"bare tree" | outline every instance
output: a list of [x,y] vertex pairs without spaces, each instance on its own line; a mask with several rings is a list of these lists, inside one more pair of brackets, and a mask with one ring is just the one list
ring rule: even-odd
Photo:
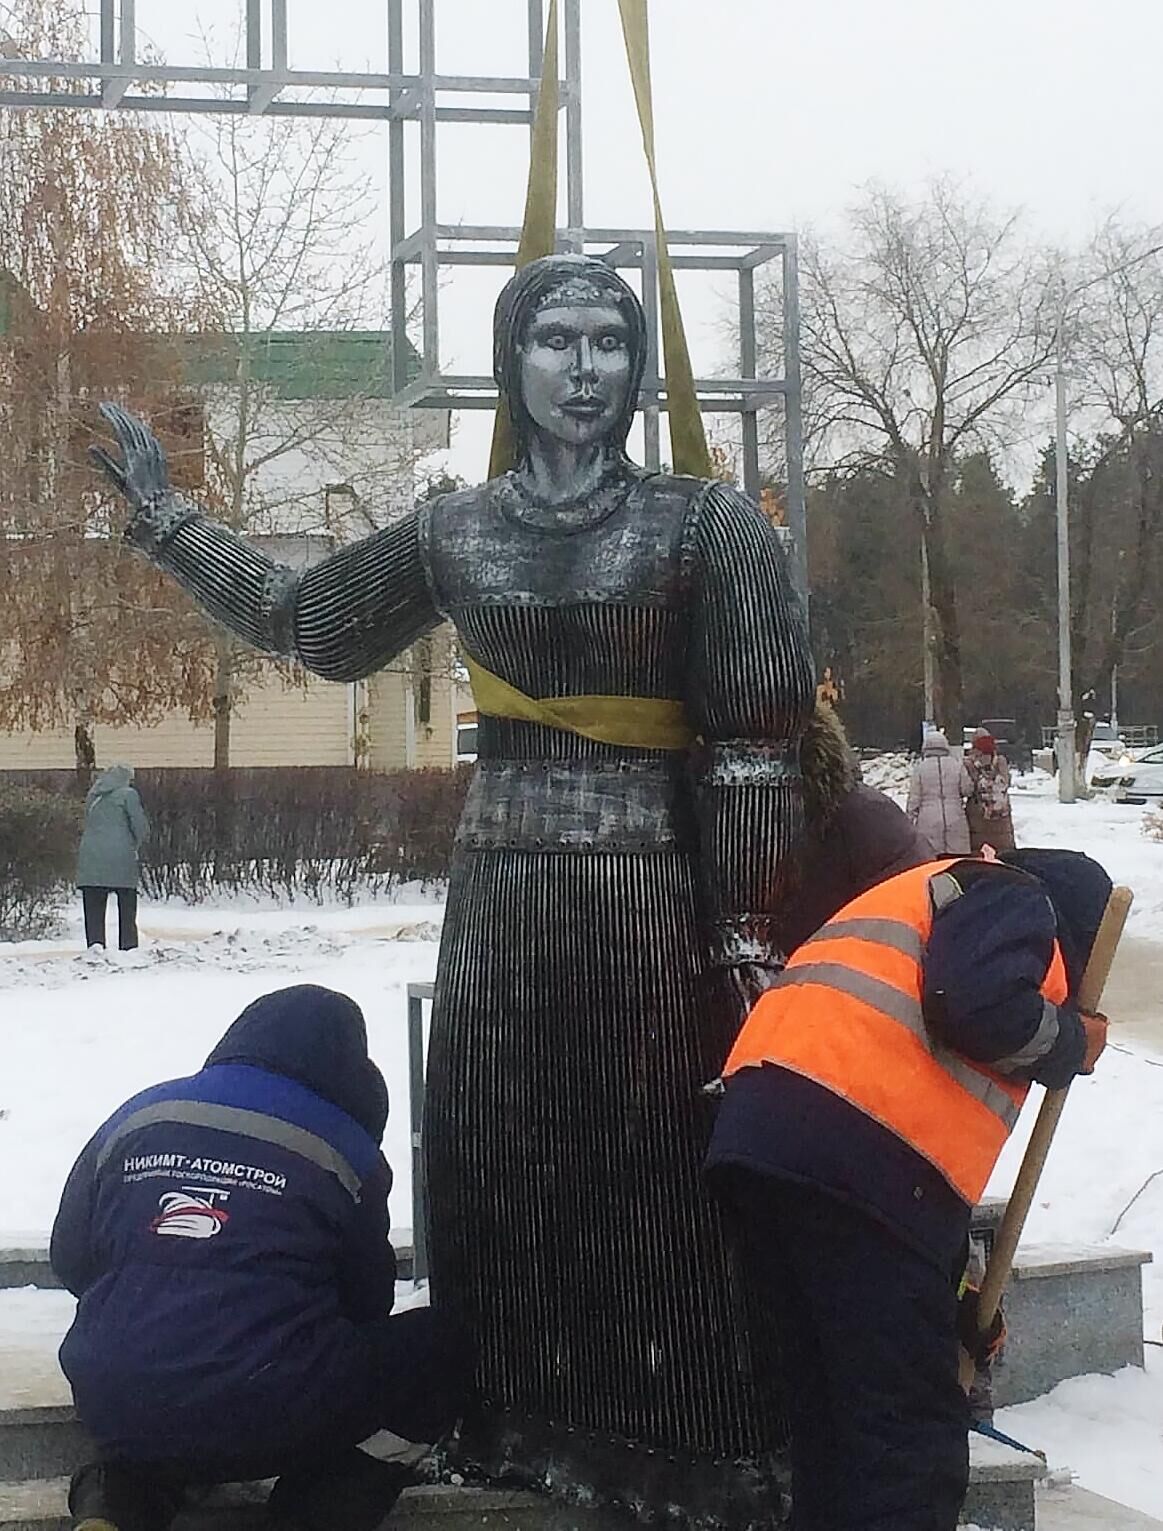
[[1079,410],[1100,436],[1075,503],[1072,532],[1072,644],[1081,691],[1105,695],[1130,643],[1155,616],[1160,540],[1163,529],[1163,227],[1125,227],[1109,221],[1097,232],[1085,254],[1082,277],[1074,284],[1075,298],[1063,300],[1063,321]]
[[[384,331],[386,281],[369,232],[376,202],[371,182],[353,163],[351,137],[343,125],[330,120],[248,119],[228,116],[188,141],[199,190],[184,221],[183,257],[212,331],[199,342],[205,405],[203,491],[209,509],[233,529],[252,536],[345,539],[381,525],[399,509],[401,491],[408,492],[419,453],[412,418],[389,407],[391,363]],[[245,687],[266,665],[222,633],[217,641],[214,699],[216,769],[229,765],[231,718]]]
[[882,188],[871,188],[850,215],[843,245],[807,240],[800,257],[804,388],[816,459],[837,466],[881,466],[900,482],[929,566],[939,721],[955,726],[962,706],[962,659],[955,574],[949,547],[947,512],[958,456],[974,449],[1007,446],[1030,429],[1022,411],[1043,386],[1054,334],[1045,263],[1027,244],[1015,216],[999,216],[987,204],[947,181],[935,181],[916,204]]
[[[124,115],[49,110],[0,112],[0,490],[0,660],[0,726],[34,728],[73,724],[80,772],[94,764],[93,723],[150,722],[175,705],[196,717],[207,714],[211,673],[208,629],[181,595],[120,547],[120,518],[84,455],[96,421],[95,399],[116,392],[153,414],[164,438],[181,397],[180,356],[169,340],[196,318],[170,263],[184,197],[180,153],[165,130]],[[2,68],[15,72],[22,56],[82,56],[83,16],[55,0],[26,0],[7,23],[14,30]],[[44,87],[64,94],[79,86],[61,79]]]

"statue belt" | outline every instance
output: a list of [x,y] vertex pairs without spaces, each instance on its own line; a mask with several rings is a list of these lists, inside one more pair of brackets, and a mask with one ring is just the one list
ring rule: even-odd
[[697,736],[688,722],[682,702],[670,699],[599,695],[585,695],[534,699],[464,655],[477,710],[486,715],[544,725],[614,746],[673,751],[686,750]]

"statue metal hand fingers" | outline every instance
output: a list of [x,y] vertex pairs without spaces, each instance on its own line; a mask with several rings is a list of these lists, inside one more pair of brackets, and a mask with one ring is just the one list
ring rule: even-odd
[[100,405],[100,413],[113,429],[121,454],[121,461],[100,446],[94,445],[89,448],[90,458],[109,478],[135,509],[140,511],[159,505],[172,494],[165,454],[158,440],[143,422],[119,405],[106,402]]
[[129,492],[126,476],[120,463],[106,450],[96,445],[89,445],[88,452],[89,460],[102,471],[122,494],[128,496]]

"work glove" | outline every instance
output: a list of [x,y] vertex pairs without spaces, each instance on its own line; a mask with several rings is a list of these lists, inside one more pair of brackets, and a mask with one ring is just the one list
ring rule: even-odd
[[978,1319],[980,1292],[976,1287],[968,1286],[958,1300],[957,1326],[958,1336],[962,1348],[969,1354],[978,1369],[983,1369],[992,1363],[1004,1343],[1006,1336],[1006,1327],[1001,1307],[996,1313],[986,1333],[980,1332]]
[[1080,1073],[1086,1075],[1093,1074],[1096,1062],[1106,1047],[1109,1022],[1106,1016],[1097,1012],[1080,1011],[1080,1017],[1086,1036],[1086,1049]]

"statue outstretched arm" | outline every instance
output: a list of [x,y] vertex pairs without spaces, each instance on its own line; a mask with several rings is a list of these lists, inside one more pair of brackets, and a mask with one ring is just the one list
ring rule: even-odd
[[312,672],[332,681],[353,681],[374,672],[442,621],[431,599],[419,545],[417,512],[299,572],[275,561],[234,532],[209,518],[172,490],[163,449],[144,424],[116,405],[100,406],[115,432],[122,452],[119,458],[100,447],[90,448],[91,456],[128,500],[134,512],[124,534],[129,542],[171,575],[222,625],[260,651],[296,659]]
[[784,552],[774,528],[750,500],[727,485],[709,488],[697,513],[695,545],[695,596],[686,705],[691,722],[705,742],[697,782],[703,882],[713,965],[726,968],[775,967],[784,959],[773,914],[778,892],[780,864],[802,832],[803,814],[798,741],[814,704],[814,674],[802,610],[791,585]]

